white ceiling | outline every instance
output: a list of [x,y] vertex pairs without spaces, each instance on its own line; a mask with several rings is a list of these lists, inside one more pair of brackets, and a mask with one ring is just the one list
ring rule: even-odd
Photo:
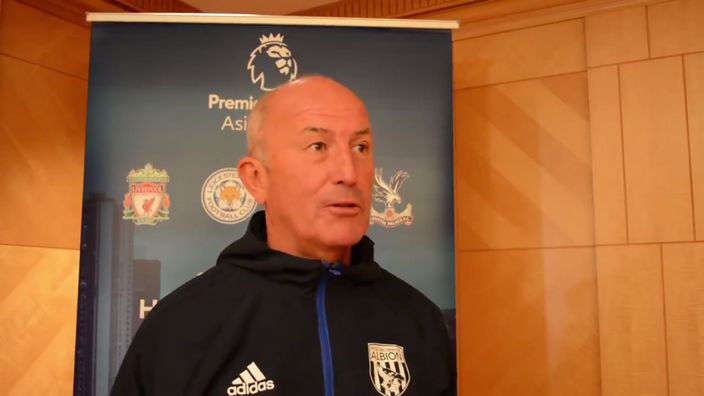
[[253,14],[276,15],[283,15],[310,8],[334,2],[336,0],[236,0],[180,0],[204,12],[219,13],[234,13]]

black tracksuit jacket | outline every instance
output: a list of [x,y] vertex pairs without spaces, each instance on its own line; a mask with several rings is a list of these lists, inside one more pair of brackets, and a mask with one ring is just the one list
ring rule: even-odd
[[438,308],[418,291],[380,267],[373,259],[373,242],[365,237],[353,248],[351,266],[329,265],[320,261],[298,258],[267,247],[264,212],[258,212],[253,218],[244,237],[231,244],[220,254],[216,266],[182,286],[161,300],[142,323],[125,357],[110,395],[190,395],[397,396],[427,396],[454,395],[455,369],[444,320]]

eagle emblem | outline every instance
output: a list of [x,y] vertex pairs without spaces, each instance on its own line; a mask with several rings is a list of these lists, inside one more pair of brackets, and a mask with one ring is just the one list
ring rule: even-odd
[[370,376],[373,387],[381,396],[399,396],[403,394],[410,384],[410,372],[405,359],[404,348],[397,345],[389,344],[369,343],[368,348]]
[[275,35],[270,33],[268,36],[262,35],[259,39],[260,45],[251,52],[247,66],[252,83],[259,86],[262,91],[271,91],[277,86],[295,79],[298,72],[298,68],[297,63],[286,43],[284,43],[284,36],[280,34]]
[[127,181],[129,184],[129,192],[125,194],[123,202],[123,219],[131,220],[138,225],[155,225],[158,223],[169,219],[170,196],[166,191],[166,186],[169,180],[168,173],[164,170],[160,170],[153,167],[149,162],[145,167],[137,170],[132,169],[127,176]]
[[408,226],[413,223],[412,206],[409,202],[401,212],[396,211],[395,207],[402,204],[402,198],[399,191],[404,182],[410,177],[408,172],[400,170],[393,174],[387,183],[383,178],[383,168],[375,168],[375,174],[373,198],[375,202],[379,202],[384,204],[384,210],[378,211],[372,207],[370,217],[370,224],[377,224],[387,228],[393,228],[403,224]]

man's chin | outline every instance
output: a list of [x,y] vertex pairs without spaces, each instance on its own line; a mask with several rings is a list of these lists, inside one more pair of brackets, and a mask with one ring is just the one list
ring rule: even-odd
[[322,242],[327,246],[336,247],[350,247],[354,245],[360,241],[364,235],[363,233],[354,233],[356,234],[344,235],[329,235],[324,238]]
[[319,232],[320,239],[326,246],[350,247],[360,241],[366,232],[368,225],[340,225],[324,229]]

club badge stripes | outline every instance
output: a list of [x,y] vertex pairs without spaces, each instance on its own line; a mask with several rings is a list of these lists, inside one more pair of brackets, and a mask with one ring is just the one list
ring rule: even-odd
[[[402,389],[397,392],[392,387],[386,388],[384,385],[385,378],[378,374],[376,375],[372,374],[375,378],[375,386],[377,389],[381,389],[384,395],[393,396],[399,396],[406,389]],[[380,365],[383,367],[392,372],[400,375],[400,379],[404,379],[408,378],[408,372],[405,365],[401,365],[397,362],[391,363],[387,362]]]
[[378,393],[383,396],[399,396],[403,394],[410,384],[410,372],[407,364],[405,360],[404,348],[398,345],[388,344],[369,343],[368,345],[370,378],[373,386]]

